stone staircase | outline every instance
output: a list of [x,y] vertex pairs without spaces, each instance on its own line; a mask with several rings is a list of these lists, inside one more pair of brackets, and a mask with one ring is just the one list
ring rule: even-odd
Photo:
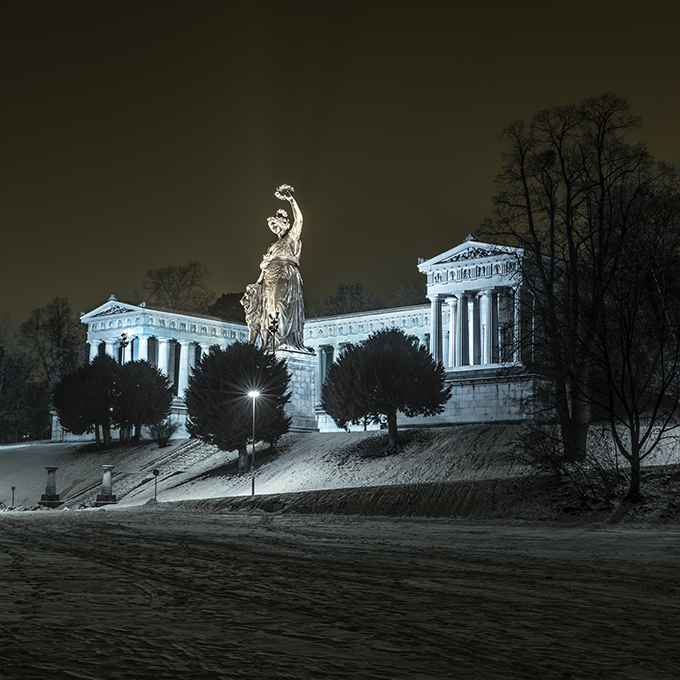
[[[215,455],[215,447],[208,445],[198,440],[191,439],[166,453],[161,449],[154,452],[160,455],[147,460],[135,471],[118,470],[112,473],[113,492],[116,496],[119,502],[129,494],[136,495],[153,489],[154,477],[153,470],[159,469],[158,482],[165,480],[173,476],[180,474],[193,465]],[[68,496],[65,500],[65,505],[73,509],[93,506],[101,487],[101,479],[96,483],[83,488]]]

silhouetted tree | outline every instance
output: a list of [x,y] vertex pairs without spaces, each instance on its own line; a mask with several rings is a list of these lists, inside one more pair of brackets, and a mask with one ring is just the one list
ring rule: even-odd
[[100,442],[100,430],[104,445],[108,447],[111,443],[111,427],[114,423],[112,415],[116,405],[117,393],[116,383],[120,366],[111,356],[104,354],[96,357],[90,362],[92,369],[92,383],[93,419],[97,442]]
[[135,361],[120,365],[108,355],[102,355],[64,376],[54,390],[53,405],[63,428],[75,434],[83,434],[95,431],[98,444],[101,430],[105,445],[110,445],[110,430],[113,423],[120,427],[123,441],[130,442],[130,430],[134,427],[138,437],[142,425],[151,425],[159,422],[168,416],[172,400],[172,392],[169,379],[158,369],[145,361]]
[[209,307],[208,312],[211,315],[230,320],[245,322],[245,311],[240,301],[244,293],[224,293]]
[[400,284],[393,294],[395,305],[399,307],[404,306],[410,306],[424,304],[430,303],[426,295],[424,287],[418,285],[411,281]]
[[30,354],[24,351],[24,341],[7,316],[0,318],[0,442],[8,443],[26,439],[40,439],[50,436],[49,397],[45,384],[45,380]]
[[116,397],[112,418],[121,429],[122,439],[129,443],[133,426],[135,430],[135,438],[139,438],[142,425],[154,425],[165,419],[169,414],[173,396],[172,388],[170,380],[162,371],[143,359],[126,363],[118,367],[116,382]]
[[162,307],[190,312],[207,313],[208,309],[215,299],[215,293],[210,289],[209,284],[213,277],[206,265],[195,261],[179,266],[169,266],[147,271],[142,284],[141,292],[135,292],[138,298],[145,299],[147,303]]
[[[485,233],[503,242],[523,248],[517,264],[526,293],[520,300],[527,305],[526,314],[536,321],[520,340],[533,352],[533,369],[542,374],[551,388],[548,406],[556,410],[566,459],[583,460],[592,412],[592,385],[597,373],[589,347],[592,335],[591,321],[602,313],[605,297],[603,272],[613,271],[619,253],[620,235],[628,230],[642,191],[654,181],[653,161],[642,144],[626,144],[625,134],[640,128],[640,119],[631,114],[626,100],[608,93],[574,105],[557,107],[537,113],[528,125],[519,120],[505,129],[503,136],[511,148],[503,155],[503,166],[496,180],[493,216],[482,224]],[[632,191],[620,190],[627,185]]]
[[356,345],[348,345],[338,359],[330,368],[322,390],[321,406],[333,419],[339,427],[346,427],[349,423],[360,424],[364,418],[376,419],[383,418],[387,421],[389,439],[388,452],[394,451],[398,445],[397,412],[401,412],[408,416],[429,416],[441,413],[451,394],[451,387],[445,387],[445,372],[442,363],[435,363],[430,353],[421,345],[416,337],[407,335],[399,329],[386,329],[370,335],[368,339]]
[[374,294],[359,283],[352,284],[339,284],[334,292],[319,300],[313,301],[307,305],[306,312],[307,317],[318,317],[329,316],[380,309],[382,305],[381,301],[376,298]]
[[45,385],[45,389],[50,393],[61,377],[86,360],[85,353],[86,330],[74,313],[71,304],[67,298],[54,297],[45,307],[32,310],[28,319],[20,326],[20,335],[24,350],[33,365],[33,379]]
[[81,435],[94,431],[98,407],[97,401],[98,396],[95,390],[95,370],[92,365],[89,363],[74,370],[62,377],[55,387],[52,403],[62,428],[74,434]]
[[225,451],[239,450],[239,471],[247,468],[247,445],[252,433],[252,398],[247,396],[250,391],[258,391],[261,395],[256,402],[256,440],[274,442],[289,429],[290,417],[286,416],[284,408],[291,396],[287,391],[290,377],[284,360],[279,360],[272,354],[245,343],[235,343],[224,349],[213,347],[202,359],[190,377],[185,399],[189,417],[187,427],[190,434]]
[[589,393],[595,412],[609,422],[611,433],[618,451],[628,461],[631,471],[629,488],[625,501],[636,502],[642,500],[640,489],[640,465],[677,424],[680,393],[680,182],[676,173],[670,171],[662,182],[659,177],[647,188],[622,187],[622,191],[639,191],[640,197],[633,207],[636,214],[627,216],[630,228],[613,235],[618,240],[616,260],[593,274],[594,286],[602,289],[603,304],[598,315],[590,319],[588,325],[592,331],[592,342],[589,346],[589,356],[597,375]]

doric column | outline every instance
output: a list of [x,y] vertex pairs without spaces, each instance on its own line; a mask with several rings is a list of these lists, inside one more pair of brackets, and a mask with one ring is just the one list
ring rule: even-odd
[[106,353],[117,361],[118,339],[106,340]]
[[476,345],[479,332],[478,326],[475,322],[475,310],[476,296],[473,294],[468,296],[467,313],[468,311],[468,361],[471,366],[475,364]]
[[458,341],[459,332],[457,328],[457,315],[458,301],[456,297],[446,298],[446,302],[449,306],[449,336],[448,359],[449,366],[453,367],[460,364],[456,364],[456,348]]
[[166,338],[157,338],[158,346],[158,367],[166,376],[170,376],[168,363],[169,359],[169,340]]
[[521,330],[521,289],[518,285],[512,288],[514,297],[513,304],[513,330],[512,334],[513,342],[513,361],[516,363],[520,363],[521,359],[521,343],[522,339]]
[[464,354],[465,322],[467,306],[464,293],[457,293],[455,297],[457,301],[456,307],[455,334],[454,332],[455,342],[455,366],[462,366],[465,359]]
[[148,336],[137,336],[138,347],[138,351],[137,356],[138,360],[144,360],[148,361]]
[[132,339],[127,336],[127,341],[123,349],[122,363],[129,363],[132,359]]
[[315,375],[315,392],[317,396],[317,403],[320,402],[322,389],[324,378],[324,351],[323,346],[319,346],[316,350],[317,363]]
[[493,309],[491,291],[487,289],[481,291],[480,296],[481,307],[480,312],[481,338],[481,364],[491,364],[493,361]]
[[493,305],[493,357],[492,359],[493,363],[502,363],[502,302],[503,290],[498,288],[493,298],[492,297]]
[[89,360],[91,361],[98,355],[99,347],[99,342],[94,342],[90,344]]
[[442,299],[437,295],[428,296],[431,302],[431,328],[430,351],[436,363],[442,361],[442,345],[441,312],[441,305]]
[[178,396],[183,398],[185,390],[188,386],[188,382],[190,367],[190,359],[189,355],[190,343],[189,341],[182,341],[176,345],[176,351],[180,350],[179,363]]

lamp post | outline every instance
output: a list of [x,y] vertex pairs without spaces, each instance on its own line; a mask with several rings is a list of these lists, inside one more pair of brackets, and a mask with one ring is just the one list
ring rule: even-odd
[[252,398],[252,445],[251,468],[252,488],[251,495],[255,496],[255,408],[256,400],[261,394],[257,391],[249,391],[248,396]]

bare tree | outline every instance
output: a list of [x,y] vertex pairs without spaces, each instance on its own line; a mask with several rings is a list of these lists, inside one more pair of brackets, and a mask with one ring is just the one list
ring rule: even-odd
[[[676,172],[662,166],[656,173],[655,182],[642,191],[633,216],[627,216],[631,229],[619,231],[617,248],[618,256],[609,266],[593,272],[594,287],[602,289],[603,304],[599,314],[589,319],[592,330],[591,360],[598,372],[590,393],[594,408],[607,419],[616,448],[629,463],[631,474],[626,501],[637,502],[642,500],[640,489],[640,465],[676,425],[680,395],[680,185]],[[637,187],[623,187],[622,191],[639,191]]]
[[426,293],[425,288],[411,281],[399,285],[392,295],[396,307],[425,304],[429,303]]
[[140,292],[136,292],[137,297],[151,304],[166,308],[190,312],[207,313],[208,309],[215,299],[215,292],[208,286],[213,276],[205,265],[195,261],[179,266],[168,266],[146,272]]
[[626,101],[608,93],[573,106],[555,108],[537,114],[529,126],[519,121],[504,131],[511,147],[497,181],[494,216],[483,225],[487,233],[522,246],[518,264],[523,282],[530,293],[523,298],[534,321],[522,341],[531,339],[533,369],[546,378],[545,406],[556,409],[565,459],[577,462],[585,457],[588,427],[594,420],[608,422],[615,446],[631,467],[628,501],[640,500],[640,466],[675,424],[680,394],[680,302],[680,191],[677,173],[669,166],[656,162],[642,145],[626,144],[625,134],[640,127],[640,119],[631,115]]
[[307,317],[318,317],[331,316],[355,312],[368,311],[382,308],[382,302],[375,297],[374,293],[358,283],[352,284],[339,284],[334,292],[318,300],[312,301],[307,307]]
[[[522,341],[529,337],[537,350],[533,357],[535,369],[542,373],[551,386],[552,402],[559,422],[565,456],[575,461],[584,458],[592,405],[591,390],[595,369],[589,348],[592,330],[588,321],[602,313],[605,279],[602,273],[615,271],[619,245],[615,235],[629,228],[628,218],[640,197],[640,191],[654,181],[653,162],[643,145],[626,144],[625,134],[640,127],[640,119],[632,115],[626,100],[611,94],[604,94],[575,105],[558,107],[539,112],[528,125],[519,120],[506,128],[503,134],[510,146],[497,179],[493,216],[482,224],[484,232],[500,241],[524,247],[517,266],[528,293],[523,296],[536,323]],[[638,191],[623,192],[619,189],[625,184],[638,187]],[[611,208],[618,205],[615,219]]]
[[33,365],[34,379],[47,385],[47,389],[50,393],[60,378],[85,360],[86,330],[74,313],[71,303],[64,297],[55,297],[45,307],[32,310],[28,319],[20,326],[20,335],[25,351]]

